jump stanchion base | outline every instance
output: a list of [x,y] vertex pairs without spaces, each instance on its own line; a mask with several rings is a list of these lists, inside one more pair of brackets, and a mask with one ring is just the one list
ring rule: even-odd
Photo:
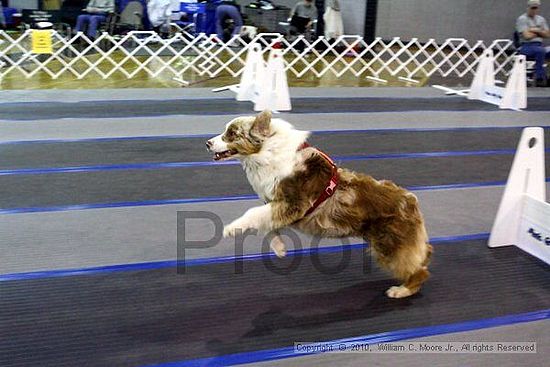
[[368,76],[365,78],[379,83],[383,83],[385,84],[389,82],[387,80],[372,76]]
[[173,77],[172,79],[177,82],[180,83],[184,86],[187,86],[191,83],[187,81],[182,79],[183,78]]
[[406,77],[400,77],[402,76],[398,77],[399,80],[412,83],[419,84],[420,82],[421,81],[412,78]]
[[550,265],[550,204],[529,195],[525,194],[522,197],[523,205],[518,236],[518,240],[516,246],[528,253],[542,260]]
[[433,85],[433,87],[444,91],[446,95],[456,95],[465,96],[471,100],[480,100],[484,102],[496,105],[501,109],[521,110],[527,107],[527,97],[526,66],[525,56],[522,55],[514,56],[514,63],[512,71],[505,87],[496,86],[503,83],[494,79],[494,64],[495,58],[491,49],[486,49],[481,57],[473,80],[468,90],[456,90],[439,85]]
[[232,84],[234,85],[229,85],[220,87],[213,89],[212,88],[212,92],[219,92],[223,91],[228,90],[234,91],[235,88],[238,88],[239,85],[237,84]]
[[446,87],[441,85],[432,85],[433,88],[441,90],[445,92],[445,95],[454,95],[467,96],[469,91],[469,89],[463,90],[455,90],[451,88]]

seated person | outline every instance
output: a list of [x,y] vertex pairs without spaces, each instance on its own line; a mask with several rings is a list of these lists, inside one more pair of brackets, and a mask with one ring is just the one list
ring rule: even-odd
[[[117,12],[121,14],[125,11],[127,6],[131,3],[136,1],[140,3],[143,9],[143,13],[141,15],[141,19],[138,19],[140,14],[135,13],[130,25],[129,26],[131,30],[135,26],[140,26],[140,20],[142,29],[146,31],[153,29],[149,19],[148,10],[148,0],[117,0],[115,1]],[[128,27],[128,24],[124,25],[123,24],[121,28]]]
[[[233,1],[223,1],[216,9],[216,33],[219,40],[223,41],[227,41],[227,39],[239,34],[240,30],[243,25],[243,20],[240,13],[238,5]],[[225,22],[228,18],[232,19],[234,23],[234,27],[232,33],[228,37],[224,37],[224,26]]]
[[87,14],[82,14],[78,16],[77,21],[75,28],[75,32],[85,31],[83,30],[87,28],[86,34],[90,39],[94,39],[96,36],[98,25],[106,21],[106,17],[108,13],[113,12],[115,7],[114,0],[90,0],[87,6],[84,10]]
[[520,50],[520,54],[525,55],[526,57],[535,59],[535,74],[537,86],[547,86],[547,76],[544,67],[544,61],[546,57],[550,56],[550,52],[548,52],[543,45],[543,38],[550,38],[550,33],[546,19],[537,14],[539,10],[540,0],[529,0],[527,3],[528,7],[527,12],[523,14],[517,19],[516,26],[516,30],[519,34],[521,45]]
[[150,23],[154,31],[164,37],[169,33],[169,25],[170,19],[172,12],[170,7],[172,2],[169,0],[149,0],[147,4],[147,9]]
[[313,3],[313,0],[304,0],[300,1],[295,5],[290,14],[290,33],[293,35],[306,33],[307,30],[311,29],[313,23],[318,17],[317,9]]

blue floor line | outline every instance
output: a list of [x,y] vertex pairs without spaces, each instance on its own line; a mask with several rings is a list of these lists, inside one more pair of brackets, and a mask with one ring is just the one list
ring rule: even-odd
[[[487,187],[500,186],[504,186],[506,183],[506,181],[488,181],[490,182],[472,183],[461,183],[453,184],[431,185],[427,185],[411,186],[407,187],[408,190],[413,191],[424,191],[447,190],[452,189],[475,188]],[[550,178],[546,181],[550,183]]]
[[[101,165],[56,167],[34,168],[10,169],[0,170],[0,176],[27,175],[34,175],[64,173],[98,172],[105,171],[130,170],[144,170],[167,169],[197,167],[236,165],[241,164],[235,160],[229,161],[202,161],[180,162],[167,162],[145,163],[129,164]],[[515,153],[516,149],[501,149],[498,150],[458,151],[430,152],[400,153],[393,153],[362,155],[338,156],[332,156],[333,160],[337,162],[378,160],[395,159],[431,158],[448,157],[480,156],[495,155],[511,155]],[[550,148],[544,151],[550,154]]]
[[99,143],[108,142],[131,141],[152,141],[174,139],[204,138],[211,138],[217,134],[183,134],[181,135],[167,135],[145,136],[134,136],[112,137],[90,138],[57,139],[27,140],[4,141],[0,141],[0,145],[15,145],[38,144],[49,144],[72,143]]
[[[0,215],[7,215],[31,213],[56,212],[65,211],[113,208],[134,207],[163,205],[192,204],[214,202],[253,200],[258,199],[258,195],[240,195],[238,196],[211,197],[178,199],[139,201],[116,202],[108,203],[102,203],[80,204],[61,206],[39,207],[0,208]],[[491,181],[493,182],[470,183],[465,183],[424,186],[410,186],[405,188],[411,191],[430,191],[454,189],[490,187],[506,185],[506,181]],[[550,178],[546,178],[545,182],[550,182]]]
[[[63,277],[100,274],[118,272],[146,270],[168,268],[179,266],[199,266],[223,263],[229,263],[237,261],[255,261],[263,259],[277,257],[272,253],[257,253],[239,256],[227,256],[191,259],[183,261],[172,260],[125,264],[119,264],[86,268],[66,269],[37,271],[5,274],[0,274],[0,282]],[[305,248],[297,250],[290,250],[286,253],[288,257],[303,255],[310,255],[314,253],[325,254],[359,249],[369,247],[364,243],[356,243],[354,244],[349,244],[321,247]],[[452,236],[434,237],[429,240],[431,244],[437,245],[456,242],[488,239],[490,233],[478,233],[474,234]]]
[[212,197],[199,198],[179,199],[140,201],[130,201],[122,202],[102,203],[80,204],[62,206],[40,207],[25,207],[4,209],[0,209],[0,214],[17,214],[28,213],[51,212],[99,209],[111,208],[134,207],[164,205],[190,204],[199,203],[234,201],[251,200],[258,199],[258,195],[242,195],[238,196]]
[[[550,308],[536,311],[484,319],[480,319],[447,324],[429,326],[406,329],[328,341],[323,343],[334,345],[337,350],[340,345],[345,345],[348,351],[352,346],[359,343],[372,345],[380,343],[386,343],[445,334],[464,332],[522,323],[546,320],[550,319]],[[320,352],[296,353],[293,346],[280,348],[217,356],[191,360],[186,360],[149,365],[146,367],[181,367],[228,366],[269,361],[289,358],[302,357],[321,354]]]
[[43,174],[66,173],[98,172],[105,171],[130,170],[149,170],[162,169],[185,168],[191,167],[214,166],[239,165],[239,161],[223,161],[219,162],[211,161],[197,161],[193,162],[173,162],[151,163],[128,164],[108,165],[81,166],[65,167],[31,168],[4,170],[0,170],[0,176],[25,175],[38,175]]
[[[92,143],[141,140],[150,141],[169,139],[202,138],[210,138],[220,133],[206,133],[204,134],[161,135],[155,136],[141,136],[119,137],[87,138],[61,139],[28,140],[10,141],[0,141],[0,145],[37,144],[75,143]],[[385,133],[414,132],[461,131],[471,131],[510,130],[517,130],[532,126],[533,125],[516,125],[518,126],[474,127],[439,127],[417,128],[392,128],[382,129],[378,128],[368,129],[351,129],[347,130],[343,129],[325,130],[311,130],[312,134],[318,135],[327,134],[370,133],[376,134]],[[549,126],[543,126],[544,129],[549,129]]]

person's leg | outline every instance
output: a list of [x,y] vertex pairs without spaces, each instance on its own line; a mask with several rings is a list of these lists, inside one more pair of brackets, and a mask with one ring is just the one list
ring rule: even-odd
[[84,28],[89,21],[90,19],[90,15],[86,14],[82,14],[77,17],[77,21],[75,27],[75,33],[77,33],[84,30]]
[[546,53],[545,48],[540,45],[527,44],[522,45],[520,50],[520,54],[524,55],[528,58],[531,58],[535,60],[535,76],[537,80],[546,80],[546,72],[544,68],[544,64]]
[[217,7],[216,12],[216,17],[215,15],[216,20],[215,25],[216,23],[216,33],[218,37],[218,39],[223,41],[224,31],[224,29],[223,24],[225,19],[228,15],[227,10],[228,6],[226,5],[221,5]]
[[236,7],[231,6],[228,10],[229,16],[233,19],[234,23],[234,29],[232,33],[232,36],[239,34],[241,29],[243,25],[243,21],[240,13]]
[[536,79],[546,81],[547,77],[546,75],[546,71],[544,67],[545,58],[546,54],[544,47],[540,46],[536,48],[535,53],[535,71]]
[[106,19],[105,15],[95,15],[91,16],[89,27],[87,33],[88,37],[92,39],[95,39],[97,31],[99,24],[104,23]]

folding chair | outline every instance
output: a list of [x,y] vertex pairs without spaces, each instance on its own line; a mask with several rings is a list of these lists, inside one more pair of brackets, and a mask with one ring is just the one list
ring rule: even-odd
[[120,13],[113,14],[107,21],[107,32],[112,35],[121,34],[133,30],[142,30],[143,28],[144,5],[139,1],[135,0],[133,1],[129,1],[124,7]]
[[206,3],[185,3],[181,2],[180,5],[179,13],[185,13],[187,16],[187,20],[184,21],[180,20],[172,21],[171,25],[179,31],[183,31],[191,34],[196,35],[204,31],[204,26],[206,10]]

